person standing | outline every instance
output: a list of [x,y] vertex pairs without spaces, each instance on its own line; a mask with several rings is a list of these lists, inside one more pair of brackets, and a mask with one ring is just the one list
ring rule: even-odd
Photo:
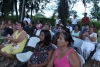
[[73,30],[74,30],[74,26],[77,24],[78,20],[76,17],[78,16],[74,15],[75,16],[71,19],[72,25],[71,25]]
[[85,27],[85,25],[88,25],[90,20],[89,21],[89,17],[87,17],[87,13],[84,13],[84,16],[81,21],[82,21],[82,32]]
[[55,25],[59,23],[58,22],[61,20],[58,15],[56,21]]
[[28,23],[29,25],[31,21],[31,20],[28,14],[26,14],[23,21],[27,21]]

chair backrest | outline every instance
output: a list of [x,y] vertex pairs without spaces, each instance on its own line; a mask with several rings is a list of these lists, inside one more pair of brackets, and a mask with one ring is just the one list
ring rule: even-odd
[[29,40],[30,37],[30,36],[31,35],[27,34]]
[[83,40],[78,38],[74,38],[76,37],[73,38],[74,42],[73,46],[78,48],[79,50],[82,45],[83,41]]
[[79,53],[78,55],[81,62],[81,67],[83,67],[84,63],[85,65],[85,60]]
[[37,37],[31,37],[28,42],[27,45],[27,46],[35,48],[36,44],[41,40]]
[[34,35],[39,36],[41,31],[42,30],[37,30],[36,34]]

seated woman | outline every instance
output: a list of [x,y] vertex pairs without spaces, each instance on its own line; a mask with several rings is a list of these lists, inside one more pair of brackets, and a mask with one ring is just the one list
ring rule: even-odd
[[[95,48],[96,43],[97,45],[97,34],[95,32],[94,34],[93,27],[89,27],[89,31],[87,33],[87,31],[83,34],[82,39],[84,40],[82,45],[81,48],[82,53],[85,53],[85,54],[84,58],[87,59],[88,59],[89,56],[92,50],[93,51]],[[84,54],[82,54],[82,55],[83,55]]]
[[51,43],[51,36],[49,30],[41,30],[39,38],[40,38],[40,42],[38,42],[34,50],[33,54],[28,61],[28,62],[21,66],[22,67],[46,67],[51,58],[51,57],[53,53],[53,49],[54,49]]
[[27,30],[26,31],[27,34],[31,37],[32,37],[35,29],[34,24],[35,23],[31,22],[30,23]]
[[58,40],[57,41],[57,45],[58,47],[55,51],[52,57],[52,58],[47,66],[48,67],[54,67],[52,66],[57,67],[81,67],[81,63],[77,53],[78,52],[74,51],[74,49],[70,47],[71,41],[73,40],[71,35],[69,34],[71,33],[68,33],[64,32],[60,34]]
[[74,27],[74,29],[71,33],[72,36],[78,38],[80,38],[81,40],[82,32],[78,29],[80,29],[80,26],[76,24]]
[[7,58],[8,61],[6,65],[5,63],[5,67],[9,66],[9,63],[10,65],[13,60],[14,64],[14,67],[17,63],[17,61],[14,56],[14,55],[23,51],[25,44],[27,40],[27,35],[25,31],[23,30],[24,24],[22,22],[18,22],[17,28],[17,32],[16,30],[11,37],[6,37],[5,39],[12,41],[10,42],[12,43],[8,45],[1,49],[1,54],[6,58]]

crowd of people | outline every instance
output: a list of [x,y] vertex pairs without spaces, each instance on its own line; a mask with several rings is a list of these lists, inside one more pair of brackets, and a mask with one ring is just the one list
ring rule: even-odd
[[[37,24],[35,26],[34,22],[32,22],[28,15],[28,13],[25,17],[23,21],[23,22],[16,21],[16,22],[14,25],[10,19],[7,23],[4,19],[2,22],[0,30],[1,34],[0,35],[3,36],[4,36],[4,41],[0,46],[0,62],[1,62],[5,59],[9,60],[8,61],[4,66],[4,67],[8,67],[11,63],[12,64],[14,65],[11,67],[16,67],[18,61],[15,56],[17,53],[21,53],[23,50],[27,41],[28,37],[27,35],[31,36],[29,37],[35,37],[33,36],[39,37],[40,41],[39,41],[34,49],[33,53],[28,61],[19,67],[81,67],[81,61],[78,55],[77,49],[76,51],[73,46],[74,41],[73,39],[74,37],[79,39],[83,40],[83,43],[81,47],[80,48],[81,53],[78,53],[83,56],[85,60],[87,60],[88,59],[91,54],[92,59],[91,57],[92,60],[100,61],[100,44],[99,46],[100,38],[100,29],[97,30],[94,24],[89,25],[89,17],[87,17],[87,13],[84,13],[84,18],[83,16],[81,23],[82,21],[82,31],[80,25],[78,25],[78,20],[76,15],[74,15],[72,19],[70,21],[66,21],[66,24],[64,25],[58,15],[55,23],[55,27],[51,26],[50,22],[47,21],[43,26],[42,21],[43,20],[37,20]],[[85,50],[86,51],[88,55],[87,58],[86,56],[85,58],[83,54]],[[100,64],[100,62],[98,62],[98,67]],[[54,44],[56,47],[56,48],[53,46]]]

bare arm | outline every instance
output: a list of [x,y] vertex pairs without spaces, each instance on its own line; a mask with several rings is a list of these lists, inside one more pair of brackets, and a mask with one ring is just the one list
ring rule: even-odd
[[73,51],[69,56],[68,58],[70,62],[71,66],[72,67],[81,67],[81,62],[77,53],[75,52],[77,51]]
[[22,32],[17,39],[14,39],[12,38],[14,34],[9,38],[7,39],[10,40],[15,43],[19,43],[20,42],[26,38],[27,38],[27,36],[26,32]]
[[43,63],[39,64],[32,65],[32,67],[36,66],[37,67],[42,67],[47,66],[47,65],[51,58],[53,53],[53,50],[50,50],[48,53],[48,61]]
[[54,52],[50,61],[47,66],[48,67],[53,67],[54,58],[55,52]]

